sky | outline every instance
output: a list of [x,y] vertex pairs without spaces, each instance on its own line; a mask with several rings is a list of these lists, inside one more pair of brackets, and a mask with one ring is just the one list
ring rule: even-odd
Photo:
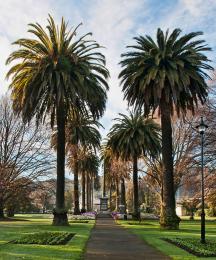
[[181,28],[183,34],[193,31],[204,31],[203,39],[213,48],[213,52],[209,53],[209,57],[212,61],[212,66],[216,68],[216,0],[132,0],[36,0],[0,0],[0,94],[4,94],[7,91],[9,82],[5,80],[5,75],[9,68],[5,66],[5,61],[10,53],[15,48],[10,44],[19,38],[30,37],[30,35],[27,31],[29,23],[39,22],[41,25],[46,26],[47,22],[48,13],[52,15],[57,23],[60,23],[62,15],[69,23],[69,27],[74,27],[81,22],[84,24],[78,29],[78,37],[88,32],[93,32],[93,38],[101,45],[106,47],[103,51],[107,60],[107,66],[111,75],[109,82],[110,89],[108,95],[107,109],[101,121],[104,126],[102,133],[104,137],[113,123],[112,119],[117,117],[118,113],[125,113],[127,108],[127,103],[123,100],[123,96],[118,78],[121,68],[119,64],[121,53],[125,52],[125,47],[133,42],[133,37],[140,35],[150,35],[154,38],[157,28],[168,29]]

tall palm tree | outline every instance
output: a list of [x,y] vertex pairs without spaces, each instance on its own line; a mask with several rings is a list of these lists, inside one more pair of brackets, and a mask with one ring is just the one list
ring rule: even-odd
[[105,58],[99,51],[100,47],[95,41],[87,39],[91,32],[75,40],[76,33],[78,26],[72,31],[68,30],[67,25],[62,17],[60,28],[56,25],[53,18],[49,15],[47,31],[39,24],[30,24],[29,32],[33,35],[33,39],[19,39],[14,44],[19,46],[19,49],[11,53],[7,61],[7,65],[16,60],[17,64],[13,65],[7,74],[12,80],[10,86],[12,93],[13,104],[16,111],[21,113],[25,122],[35,118],[37,123],[44,122],[48,114],[52,128],[56,122],[58,135],[57,140],[57,175],[56,198],[56,205],[53,222],[54,225],[63,225],[68,224],[64,201],[65,165],[65,124],[71,111],[77,110],[81,114],[91,113],[95,117],[99,117],[103,114],[107,97],[105,93],[108,88],[106,78],[110,75],[105,67]]
[[[74,215],[80,214],[79,203],[79,180],[78,182],[79,171],[81,170],[82,174],[82,181],[85,182],[85,169],[82,164],[89,156],[89,150],[97,151],[95,150],[101,147],[100,146],[101,136],[98,129],[101,125],[100,123],[90,116],[83,117],[78,115],[73,115],[68,122],[66,129],[66,150],[70,153],[69,160],[71,166],[72,166],[74,177]],[[82,170],[79,169],[81,166]],[[79,152],[80,154],[82,156],[79,156]]]
[[133,163],[133,175],[134,209],[134,218],[137,219],[139,218],[138,192],[138,160],[141,155],[149,156],[153,156],[157,155],[160,150],[160,135],[159,133],[160,129],[159,125],[155,123],[152,119],[144,119],[144,115],[139,111],[135,111],[134,114],[130,112],[129,116],[122,114],[120,114],[121,117],[115,119],[116,123],[112,127],[108,135],[108,140],[107,144],[113,151],[117,157],[120,157],[126,160],[131,160]]
[[135,37],[136,44],[128,47],[131,50],[122,55],[122,60],[120,64],[123,68],[119,76],[121,79],[122,89],[124,93],[124,97],[128,102],[129,105],[133,105],[137,108],[144,107],[145,116],[159,108],[161,117],[162,137],[162,154],[164,167],[163,182],[164,189],[163,193],[164,203],[160,221],[161,227],[170,228],[178,228],[179,224],[179,219],[176,214],[175,209],[175,200],[173,182],[173,163],[172,140],[171,116],[175,110],[178,115],[185,114],[188,109],[193,112],[196,106],[199,102],[203,103],[207,95],[207,85],[204,78],[209,78],[205,71],[213,69],[208,63],[209,59],[202,53],[211,50],[206,45],[204,40],[194,40],[195,37],[202,35],[202,32],[193,32],[180,37],[181,29],[175,29],[169,34],[168,29],[165,34],[161,29],[158,29],[155,42],[150,36],[144,36]]

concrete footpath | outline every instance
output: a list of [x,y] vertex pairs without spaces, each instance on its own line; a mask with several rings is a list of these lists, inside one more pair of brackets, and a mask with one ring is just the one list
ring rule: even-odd
[[148,245],[134,234],[129,233],[126,229],[115,223],[112,218],[106,218],[99,218],[96,220],[96,224],[92,232],[89,240],[87,244],[86,252],[84,256],[84,260],[103,260],[107,259],[118,260],[140,260],[147,259],[149,260],[154,259],[163,260],[167,259],[171,259],[152,247]]

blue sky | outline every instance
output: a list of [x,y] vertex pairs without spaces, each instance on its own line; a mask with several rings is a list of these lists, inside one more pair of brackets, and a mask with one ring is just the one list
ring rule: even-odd
[[213,61],[212,65],[215,67],[216,41],[216,0],[206,0],[205,2],[201,0],[115,0],[54,0],[0,0],[0,94],[7,92],[8,82],[5,81],[5,74],[8,69],[5,65],[5,60],[14,47],[10,45],[15,39],[27,36],[27,24],[31,22],[38,22],[46,26],[46,20],[49,12],[58,22],[63,15],[71,27],[76,25],[82,22],[83,24],[79,31],[79,35],[89,31],[93,32],[93,38],[97,40],[100,44],[106,47],[104,51],[107,59],[107,65],[111,73],[111,77],[109,81],[110,89],[108,96],[107,110],[102,120],[105,127],[102,134],[105,135],[112,123],[111,119],[115,117],[119,112],[125,112],[127,106],[123,99],[118,79],[120,55],[125,49],[126,45],[131,43],[133,36],[149,34],[154,37],[158,27],[165,29],[169,28],[172,29],[178,27],[182,29],[184,33],[200,30],[204,32],[204,38],[207,42],[214,50],[209,56]]

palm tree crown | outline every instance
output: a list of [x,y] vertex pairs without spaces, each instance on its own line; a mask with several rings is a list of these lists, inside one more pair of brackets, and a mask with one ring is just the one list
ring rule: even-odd
[[92,174],[94,176],[96,176],[98,174],[99,170],[100,162],[99,158],[96,154],[91,151],[89,151],[85,153],[85,155],[79,163],[81,172],[82,171],[85,171]]
[[29,32],[34,35],[34,39],[20,39],[13,43],[19,46],[19,50],[12,52],[7,60],[7,64],[17,60],[19,62],[12,66],[6,77],[12,77],[12,81],[10,85],[14,102],[14,108],[22,112],[24,120],[29,120],[36,115],[38,121],[44,119],[47,114],[51,114],[51,122],[53,127],[56,111],[56,106],[63,103],[66,115],[71,109],[78,108],[80,112],[85,113],[88,109],[95,116],[100,116],[104,113],[106,98],[106,91],[108,87],[106,80],[109,74],[105,66],[105,57],[97,50],[101,48],[95,41],[86,39],[91,33],[86,34],[77,40],[74,40],[78,26],[71,32],[67,30],[67,26],[63,18],[60,29],[55,24],[53,18],[49,16],[47,29],[48,33],[38,24],[30,24]]
[[160,149],[160,137],[159,132],[160,128],[158,124],[155,123],[152,119],[148,118],[149,119],[144,119],[144,115],[140,111],[136,111],[135,113],[130,112],[129,116],[122,114],[118,114],[122,117],[115,119],[116,123],[112,127],[108,135],[108,140],[107,145],[111,147],[114,153],[118,156],[127,160],[133,158],[134,156],[139,157],[144,154],[145,155],[155,156]]
[[170,35],[168,29],[164,35],[162,30],[158,29],[156,42],[149,36],[140,36],[134,38],[137,44],[132,46],[127,46],[132,50],[122,55],[123,59],[120,63],[123,68],[119,76],[123,86],[124,97],[128,100],[129,104],[138,107],[144,107],[146,116],[152,108],[153,112],[158,106],[161,107],[161,100],[165,99],[173,111],[173,105],[179,114],[181,112],[185,113],[187,109],[194,110],[194,106],[199,101],[204,102],[207,95],[207,85],[204,78],[209,78],[205,71],[213,69],[208,63],[209,59],[202,52],[212,50],[207,47],[204,40],[192,40],[196,37],[202,35],[202,32],[193,32],[180,37],[181,29],[175,29]]
[[75,118],[70,118],[72,119],[68,121],[66,128],[66,140],[67,146],[74,145],[80,145],[83,147],[90,149],[90,148],[96,150],[94,149],[100,148],[101,136],[101,135],[98,129],[103,126],[100,123],[92,117],[90,116],[79,116],[79,115]]

